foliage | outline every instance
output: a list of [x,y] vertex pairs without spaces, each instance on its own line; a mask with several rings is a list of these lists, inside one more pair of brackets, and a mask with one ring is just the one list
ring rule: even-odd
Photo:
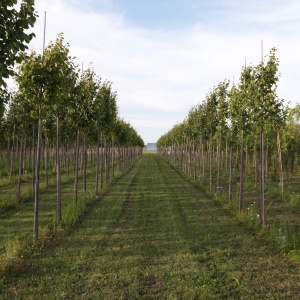
[[32,33],[28,33],[25,31],[34,25],[37,16],[34,11],[34,0],[22,0],[19,4],[19,9],[17,8],[18,0],[2,0],[0,6],[0,38],[1,42],[0,53],[0,90],[2,86],[6,86],[4,79],[14,74],[13,67],[16,61],[21,63],[21,57],[18,57],[18,51],[24,51],[27,47],[27,45],[35,35]]

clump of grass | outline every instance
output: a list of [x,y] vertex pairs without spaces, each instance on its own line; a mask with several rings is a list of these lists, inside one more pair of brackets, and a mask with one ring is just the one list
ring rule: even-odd
[[77,203],[71,203],[66,206],[63,211],[63,217],[64,223],[67,227],[71,227],[75,225],[83,214],[84,214],[87,208],[87,206],[95,200],[95,196],[91,194],[87,193],[86,195],[82,195],[78,198]]
[[8,212],[6,211],[12,210],[18,207],[18,201],[11,199],[5,199],[7,200],[3,200],[0,205],[0,216],[3,213]]
[[245,209],[241,211],[237,212],[236,217],[237,219],[248,227],[252,229],[258,230],[260,226],[259,224],[260,219],[260,215],[258,213],[258,209],[256,203],[257,202],[253,202]]
[[5,159],[1,158],[0,159],[0,178],[8,176],[9,172],[8,165]]
[[58,244],[62,242],[65,238],[64,232],[61,228],[57,227],[52,227],[40,230],[39,236],[38,240],[28,236],[25,239],[21,240],[16,237],[12,237],[5,243],[3,252],[0,256],[0,282],[6,277],[21,273],[25,269],[26,265],[26,259],[29,257],[39,257],[44,249]]
[[300,249],[300,226],[298,225],[293,225],[282,223],[274,223],[271,227],[269,231],[269,238],[277,244],[281,249],[289,252],[292,251],[299,251]]
[[281,195],[279,186],[275,185],[269,185],[267,188],[267,192],[268,198],[273,199],[280,199]]
[[288,197],[289,203],[290,205],[295,206],[300,206],[300,194],[296,193],[289,193]]

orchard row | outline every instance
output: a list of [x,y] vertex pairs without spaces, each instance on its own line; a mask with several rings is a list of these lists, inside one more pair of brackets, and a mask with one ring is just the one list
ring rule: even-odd
[[212,191],[218,193],[226,188],[228,202],[232,204],[233,194],[233,187],[237,192],[239,211],[245,210],[244,199],[244,185],[252,186],[254,190],[259,186],[258,197],[259,207],[258,214],[261,225],[265,226],[265,213],[267,209],[264,202],[268,198],[268,206],[273,203],[265,193],[272,184],[278,187],[278,198],[282,200],[288,197],[285,186],[290,184],[293,177],[297,177],[299,168],[300,156],[300,105],[290,108],[284,106],[283,100],[279,99],[276,92],[279,77],[278,70],[279,62],[276,56],[276,50],[274,47],[268,56],[256,66],[249,65],[242,68],[239,82],[231,85],[227,79],[221,82],[207,93],[205,100],[191,108],[185,120],[179,124],[174,125],[172,129],[160,138],[157,144],[161,152],[171,158],[175,164],[192,174],[203,183]]
[[32,177],[35,201],[34,222],[34,237],[38,236],[39,194],[41,171],[48,185],[48,175],[51,164],[51,154],[55,148],[55,158],[54,169],[57,179],[57,222],[62,223],[61,175],[61,169],[67,161],[62,159],[68,156],[73,169],[74,179],[74,205],[76,206],[76,192],[78,188],[78,169],[82,170],[82,175],[85,181],[89,153],[94,166],[91,166],[96,173],[95,190],[98,194],[98,186],[102,184],[102,177],[109,178],[109,173],[112,168],[119,169],[127,160],[131,161],[132,153],[142,153],[133,149],[137,147],[142,149],[144,142],[131,125],[119,117],[117,106],[117,93],[112,90],[111,82],[102,80],[90,67],[85,70],[79,69],[70,55],[69,45],[64,43],[64,35],[60,34],[57,39],[46,47],[42,54],[21,52],[19,56],[20,63],[17,67],[15,78],[17,89],[12,92],[2,92],[2,98],[6,99],[6,104],[2,107],[0,123],[1,130],[0,143],[1,174],[3,178],[13,178],[17,176],[16,194],[19,202],[22,202],[21,191],[21,186],[23,175],[30,173]]

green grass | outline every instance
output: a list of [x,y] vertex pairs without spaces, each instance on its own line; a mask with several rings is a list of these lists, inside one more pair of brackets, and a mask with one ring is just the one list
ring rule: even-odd
[[[4,251],[7,245],[19,239],[23,239],[33,235],[34,192],[32,188],[31,178],[23,180],[21,187],[21,203],[18,202],[15,195],[16,185],[13,181],[4,185],[1,190],[0,201],[0,254]],[[62,199],[63,220],[65,224],[70,225],[74,224],[77,217],[84,211],[86,203],[87,204],[95,199],[95,176],[93,170],[87,169],[87,194],[83,190],[83,186],[82,175],[79,176],[78,187],[78,207],[74,210],[73,199],[74,178],[62,171],[62,181],[61,185]],[[47,187],[41,177],[40,192],[39,217],[39,224],[41,229],[45,229],[53,226],[56,222],[56,175],[52,172]],[[103,193],[105,189],[105,182],[103,188]]]
[[118,179],[111,190],[101,199],[94,202],[74,232],[60,246],[46,249],[37,256],[28,257],[18,276],[13,276],[4,281],[0,290],[0,299],[298,299],[300,290],[300,277],[299,266],[284,256],[280,249],[269,244],[253,234],[231,217],[203,192],[187,181],[174,169],[158,156],[151,154],[144,154],[126,174]]
[[[286,252],[292,254],[293,258],[300,261],[300,174],[296,172],[284,180],[284,192],[282,196],[277,176],[271,169],[268,177],[265,181],[265,219],[266,227],[262,229],[260,223],[260,188],[259,177],[255,183],[254,173],[249,171],[245,172],[243,207],[240,212],[239,209],[240,170],[237,168],[233,168],[233,183],[232,200],[229,204],[228,190],[229,192],[229,174],[223,171],[221,175],[220,187],[216,188],[217,172],[216,166],[213,169],[213,176],[212,187],[210,190],[209,176],[210,168],[206,165],[205,174],[205,181],[202,177],[202,168],[199,176],[193,177],[194,165],[192,162],[192,174],[188,175],[184,174],[193,183],[202,187],[224,208],[232,215],[234,216],[246,226],[254,231],[263,235],[269,241],[275,242],[281,248]],[[282,239],[282,234],[278,227],[284,228],[285,235],[285,239]],[[174,159],[169,157],[169,164],[174,164]],[[182,173],[186,170],[179,170],[178,160],[176,164],[179,172]],[[187,164],[184,160],[183,166],[188,165],[189,159],[187,159]]]

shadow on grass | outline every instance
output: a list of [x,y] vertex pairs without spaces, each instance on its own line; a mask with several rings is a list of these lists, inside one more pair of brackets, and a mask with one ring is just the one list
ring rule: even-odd
[[158,157],[151,154],[144,154],[131,170],[117,181],[113,188],[101,201],[96,202],[69,239],[59,247],[47,250],[38,258],[32,258],[29,262],[30,270],[4,285],[3,300],[16,295],[20,298],[47,299],[48,294],[54,299],[135,299],[298,299],[299,291],[299,267],[281,255],[279,249],[272,247],[252,234],[227,214],[202,192],[186,181],[173,169]]

